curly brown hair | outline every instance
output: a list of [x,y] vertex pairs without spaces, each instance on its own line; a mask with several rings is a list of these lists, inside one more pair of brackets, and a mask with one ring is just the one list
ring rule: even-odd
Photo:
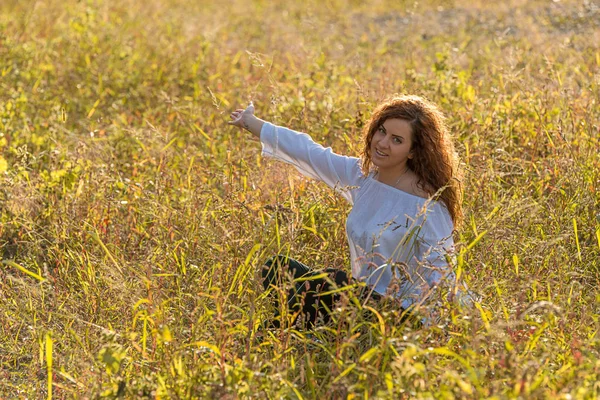
[[462,193],[461,186],[462,172],[459,167],[458,158],[453,142],[445,122],[445,117],[436,105],[421,97],[413,95],[394,95],[384,101],[376,107],[369,121],[364,128],[364,146],[360,155],[362,173],[368,175],[375,167],[372,163],[370,151],[372,138],[377,129],[388,119],[393,118],[404,120],[410,123],[412,130],[412,142],[413,158],[407,161],[407,165],[418,177],[417,185],[429,195],[442,201],[447,208],[454,224],[458,226],[462,220]]

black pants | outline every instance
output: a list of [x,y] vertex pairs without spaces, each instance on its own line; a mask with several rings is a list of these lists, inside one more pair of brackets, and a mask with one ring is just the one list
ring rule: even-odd
[[[287,293],[287,309],[296,314],[299,310],[304,317],[306,328],[313,328],[320,316],[325,324],[330,320],[329,312],[340,297],[340,293],[326,293],[354,283],[352,279],[343,271],[335,268],[330,268],[320,271],[315,271],[298,261],[283,255],[278,255],[267,260],[262,271],[263,285],[266,291],[271,287],[280,288],[291,286]],[[276,311],[273,327],[280,327],[279,312]],[[378,301],[382,296],[373,291],[370,297]],[[278,310],[283,306],[279,302],[279,296],[275,294]],[[327,277],[317,277],[323,273],[327,273]],[[290,282],[286,275],[290,275],[294,281]]]

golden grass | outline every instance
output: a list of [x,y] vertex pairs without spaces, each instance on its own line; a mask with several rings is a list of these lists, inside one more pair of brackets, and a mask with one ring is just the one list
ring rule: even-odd
[[[480,1],[372,2],[341,0],[297,2],[87,1],[11,1],[0,4],[0,252],[0,398],[240,398],[596,398],[600,393],[599,324],[600,194],[600,10],[595,2],[512,1],[500,4]],[[308,133],[341,153],[358,154],[360,127],[377,101],[394,92],[421,94],[441,105],[447,115],[468,174],[464,182],[466,221],[457,234],[461,274],[483,299],[471,311],[446,303],[439,310],[439,324],[419,329],[399,324],[393,309],[360,306],[350,292],[334,312],[333,324],[308,335],[291,329],[269,332],[259,328],[272,317],[256,271],[269,255],[289,252],[308,265],[349,267],[344,223],[349,207],[324,186],[298,177],[296,170],[259,158],[260,145],[226,124],[230,111],[253,99],[260,117]]]

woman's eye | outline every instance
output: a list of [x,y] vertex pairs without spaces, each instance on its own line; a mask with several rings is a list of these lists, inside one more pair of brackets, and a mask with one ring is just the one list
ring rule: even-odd
[[394,138],[394,142],[399,144],[402,143],[401,139],[399,138]]

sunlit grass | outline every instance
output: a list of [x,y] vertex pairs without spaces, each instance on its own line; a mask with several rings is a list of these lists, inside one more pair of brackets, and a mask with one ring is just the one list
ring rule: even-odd
[[[507,3],[450,1],[398,2],[311,1],[307,3],[154,1],[9,1],[0,3],[0,149],[0,398],[51,398],[76,398],[100,396],[167,398],[489,398],[594,398],[600,394],[599,323],[600,195],[600,10],[593,2],[514,1]],[[301,178],[294,169],[260,158],[260,144],[226,123],[230,110],[254,100],[259,117],[306,132],[340,153],[359,154],[361,126],[379,99],[395,92],[422,94],[440,105],[448,117],[465,169],[465,222],[456,233],[459,273],[483,300],[470,310],[440,301],[436,323],[423,329],[401,324],[393,307],[360,303],[351,292],[344,296],[329,325],[310,334],[292,329],[264,331],[272,314],[257,271],[268,256],[286,252],[309,265],[349,267],[344,224],[349,206],[322,185]]]

